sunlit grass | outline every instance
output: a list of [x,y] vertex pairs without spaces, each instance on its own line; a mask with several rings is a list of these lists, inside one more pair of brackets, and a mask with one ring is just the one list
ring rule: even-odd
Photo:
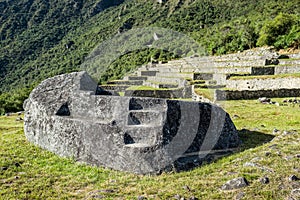
[[[94,167],[79,163],[71,159],[61,158],[37,147],[27,142],[23,132],[23,124],[14,120],[19,116],[0,117],[0,199],[96,199],[101,197],[105,199],[135,199],[139,196],[144,196],[150,199],[171,199],[177,194],[186,198],[194,196],[200,199],[233,199],[241,192],[245,193],[244,199],[285,199],[294,186],[287,178],[292,174],[300,175],[296,170],[300,165],[299,159],[294,156],[300,152],[299,122],[300,120],[299,107],[285,106],[278,107],[274,105],[263,105],[254,100],[247,101],[229,101],[223,106],[230,114],[240,133],[243,143],[240,149],[237,153],[223,158],[211,163],[187,172],[177,173],[164,173],[158,176],[144,176],[121,172],[100,167]],[[219,189],[226,181],[243,175],[249,180],[250,186],[237,190],[225,192]],[[253,167],[245,167],[244,162],[254,162],[274,171],[273,173]],[[297,130],[298,133],[291,134],[273,133],[274,127],[282,132]],[[270,184],[263,184],[258,181],[262,176],[269,176]],[[282,99],[274,99],[274,101],[282,101]],[[190,191],[184,187],[189,186]]]

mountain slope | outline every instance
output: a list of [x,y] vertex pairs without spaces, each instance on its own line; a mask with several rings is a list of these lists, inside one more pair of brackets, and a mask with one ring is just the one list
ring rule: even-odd
[[[79,70],[79,66],[84,62],[85,58],[97,45],[119,33],[139,27],[161,27],[182,32],[193,38],[206,48],[208,54],[222,54],[247,49],[257,46],[257,40],[263,41],[258,45],[272,45],[277,44],[277,48],[290,47],[298,48],[300,39],[299,20],[299,0],[292,0],[284,3],[273,0],[227,1],[207,0],[169,0],[164,3],[158,3],[153,0],[149,1],[143,0],[90,0],[86,1],[80,0],[51,0],[47,1],[41,0],[12,0],[0,2],[0,36],[1,40],[0,47],[0,93],[9,92],[14,95],[13,90],[25,88],[29,91],[31,87],[44,79],[59,74]],[[149,62],[151,58],[165,60],[176,58],[174,53],[149,48],[130,52],[114,62],[103,75],[102,81],[112,78],[119,78],[129,70],[145,62]],[[272,33],[273,29],[267,26],[271,21],[278,27],[288,27],[283,33]],[[259,39],[263,36],[276,36],[272,43],[267,40]],[[272,20],[282,12],[286,16]],[[185,52],[182,56],[192,54],[196,52]]]

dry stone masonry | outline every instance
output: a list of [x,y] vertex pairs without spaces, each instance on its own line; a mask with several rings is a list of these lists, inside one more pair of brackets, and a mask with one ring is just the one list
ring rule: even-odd
[[[202,57],[194,56],[178,60],[170,61],[166,63],[150,63],[141,67],[133,74],[125,77],[124,80],[112,81],[102,87],[108,90],[118,92],[122,92],[127,96],[137,96],[167,98],[187,98],[199,101],[212,101],[238,99],[248,99],[257,98],[256,93],[263,96],[274,97],[290,96],[295,94],[299,96],[300,90],[299,86],[300,78],[299,74],[300,70],[300,58],[299,54],[280,54],[270,47],[266,48],[265,47],[246,51],[239,53],[220,56],[212,56]],[[213,89],[215,94],[212,100],[206,99],[198,90]],[[129,87],[133,85],[153,87],[145,89],[133,90]],[[281,93],[287,91],[287,93]]]
[[113,95],[99,87],[86,72],[78,72],[69,74],[61,75],[45,80],[33,90],[29,98],[24,102],[25,114],[24,120],[26,138],[31,142],[45,149],[64,157],[69,157],[85,163],[141,174],[158,173],[168,170],[186,170],[198,166],[204,161],[212,160],[215,152],[228,152],[239,145],[240,141],[235,127],[229,116],[222,108],[208,103],[188,102],[154,98],[132,97],[124,97]]

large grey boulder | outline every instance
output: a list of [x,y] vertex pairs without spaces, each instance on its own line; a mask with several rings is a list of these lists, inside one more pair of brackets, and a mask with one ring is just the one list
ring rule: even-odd
[[189,102],[161,99],[134,97],[123,97],[111,95],[100,88],[85,71],[57,76],[46,80],[34,89],[24,104],[25,112],[25,135],[29,141],[60,156],[74,158],[79,161],[94,165],[142,174],[157,173],[172,169],[185,170],[200,165],[213,152],[222,150],[226,151],[231,148],[237,147],[240,143],[236,129],[228,114],[220,107],[207,103]]

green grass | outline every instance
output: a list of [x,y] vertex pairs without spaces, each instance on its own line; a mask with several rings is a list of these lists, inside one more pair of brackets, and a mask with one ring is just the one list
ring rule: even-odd
[[155,87],[140,85],[142,86],[132,86],[126,89],[127,90],[156,90],[159,88],[153,88]]
[[155,88],[155,87],[140,85],[142,86],[132,86],[126,89],[127,90],[167,90],[178,89],[176,88]]
[[269,79],[286,78],[300,78],[300,73],[295,73],[291,74],[282,74],[272,75],[268,75],[252,76],[234,76],[229,79],[233,80],[239,80],[244,79],[242,80],[249,79]]
[[203,97],[208,99],[212,101],[214,100],[214,93],[215,89],[211,89],[199,88],[195,88],[195,93],[201,96],[203,96]]
[[[285,199],[294,187],[299,187],[299,182],[290,183],[287,178],[292,174],[299,175],[300,160],[294,156],[300,152],[300,128],[299,124],[300,116],[300,107],[285,106],[279,107],[272,105],[263,105],[254,100],[245,101],[225,101],[223,105],[232,117],[234,122],[239,130],[243,143],[238,152],[211,163],[187,172],[177,173],[167,173],[157,176],[143,176],[120,172],[99,167],[94,167],[78,163],[71,159],[60,158],[27,142],[23,130],[23,123],[15,120],[18,116],[0,117],[0,199],[95,199],[101,196],[105,199],[136,199],[140,194],[150,199],[171,199],[177,194],[187,198],[194,196],[200,199],[233,199],[241,192],[245,193],[244,199]],[[247,188],[231,191],[221,191],[220,186],[230,179],[245,176],[251,184]],[[276,172],[272,173],[256,168],[242,166],[246,162],[254,162]],[[288,131],[297,130],[298,133],[285,135],[281,134],[272,135],[274,128]],[[260,183],[259,178],[267,175],[270,179],[270,184],[265,185]],[[187,184],[191,191],[184,189]],[[291,156],[289,162],[284,159]],[[274,99],[274,101],[282,101],[282,99]],[[104,190],[114,190],[109,192]]]

